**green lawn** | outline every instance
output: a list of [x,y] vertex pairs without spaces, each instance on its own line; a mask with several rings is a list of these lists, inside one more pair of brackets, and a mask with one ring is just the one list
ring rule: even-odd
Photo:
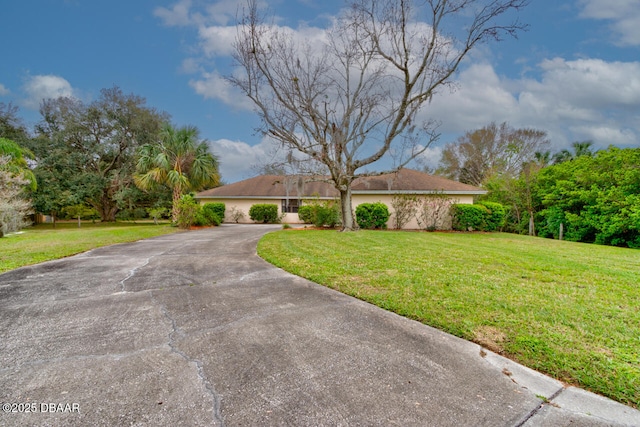
[[266,235],[259,243],[258,252],[266,260],[290,272],[472,341],[567,383],[582,387],[635,407],[640,406],[640,251],[636,250],[558,241],[499,233],[492,234],[365,231],[350,233],[316,230],[288,230]]
[[98,247],[119,243],[129,242],[164,234],[176,232],[178,229],[167,224],[155,225],[151,223],[83,223],[81,228],[77,227],[77,222],[62,223],[58,222],[55,229],[49,224],[43,224],[23,229],[22,233],[10,235],[0,239],[0,273],[16,268],[41,262],[60,258],[83,252]]

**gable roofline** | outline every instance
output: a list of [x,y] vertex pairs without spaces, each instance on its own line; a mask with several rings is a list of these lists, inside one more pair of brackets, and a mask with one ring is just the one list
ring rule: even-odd
[[[281,176],[277,175],[263,175],[230,184],[203,191],[194,196],[198,199],[212,198],[237,199],[257,198],[262,199],[301,199],[308,198],[331,199],[339,197],[339,193],[331,183],[327,182],[327,177],[310,177],[302,175]],[[359,195],[420,194],[473,195],[487,194],[487,191],[480,188],[410,169],[401,169],[397,172],[356,178],[352,184],[352,194]]]

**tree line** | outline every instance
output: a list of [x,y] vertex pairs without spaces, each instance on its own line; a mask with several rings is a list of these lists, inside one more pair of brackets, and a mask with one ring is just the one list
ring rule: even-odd
[[445,145],[437,173],[462,182],[482,187],[490,192],[482,200],[500,203],[509,210],[503,231],[574,241],[640,248],[640,148],[618,148],[613,146],[596,152],[591,141],[574,142],[570,148],[553,153],[548,149],[549,142],[545,132],[531,129],[515,129],[504,123],[500,125],[493,123],[480,129],[468,132],[456,141]]
[[101,90],[99,98],[89,103],[66,97],[43,100],[40,109],[41,120],[30,133],[18,115],[17,106],[0,104],[0,187],[4,193],[0,194],[1,225],[5,231],[14,231],[19,225],[10,226],[10,217],[22,217],[26,214],[35,212],[50,215],[54,220],[64,215],[79,216],[91,212],[102,221],[113,222],[119,216],[129,217],[133,212],[168,211],[184,193],[219,185],[218,158],[210,152],[207,142],[201,139],[197,128],[190,126],[179,127],[171,124],[169,115],[147,105],[145,99],[133,94],[126,94],[118,87]]

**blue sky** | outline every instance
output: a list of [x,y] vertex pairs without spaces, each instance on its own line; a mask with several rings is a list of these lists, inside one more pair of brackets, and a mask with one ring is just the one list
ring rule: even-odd
[[[220,158],[223,180],[231,183],[254,174],[251,166],[263,161],[269,150],[269,143],[253,131],[259,123],[247,100],[223,84],[221,76],[230,73],[230,56],[238,1],[162,0],[31,0],[4,2],[0,16],[0,53],[3,60],[0,69],[0,103],[12,103],[20,108],[20,115],[29,127],[39,120],[38,107],[43,97],[72,96],[88,102],[98,97],[100,89],[116,86],[146,98],[148,105],[169,113],[176,125],[196,125]],[[483,45],[464,63],[456,77],[458,88],[454,93],[442,92],[427,109],[428,115],[440,121],[442,137],[425,155],[426,164],[436,165],[442,146],[470,130],[479,128],[493,121],[507,122],[515,127],[531,127],[548,132],[554,151],[567,147],[574,141],[592,140],[599,149],[612,144],[623,147],[640,147],[640,0],[589,0],[553,1],[533,0],[520,16],[531,28],[518,39]],[[300,37],[311,29],[325,27],[330,17],[338,12],[343,2],[330,0],[262,0],[278,18],[278,23],[293,28]]]

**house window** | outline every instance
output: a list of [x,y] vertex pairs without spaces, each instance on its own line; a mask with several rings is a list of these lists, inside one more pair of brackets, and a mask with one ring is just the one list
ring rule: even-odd
[[282,199],[282,212],[285,213],[297,213],[300,205],[298,199]]

